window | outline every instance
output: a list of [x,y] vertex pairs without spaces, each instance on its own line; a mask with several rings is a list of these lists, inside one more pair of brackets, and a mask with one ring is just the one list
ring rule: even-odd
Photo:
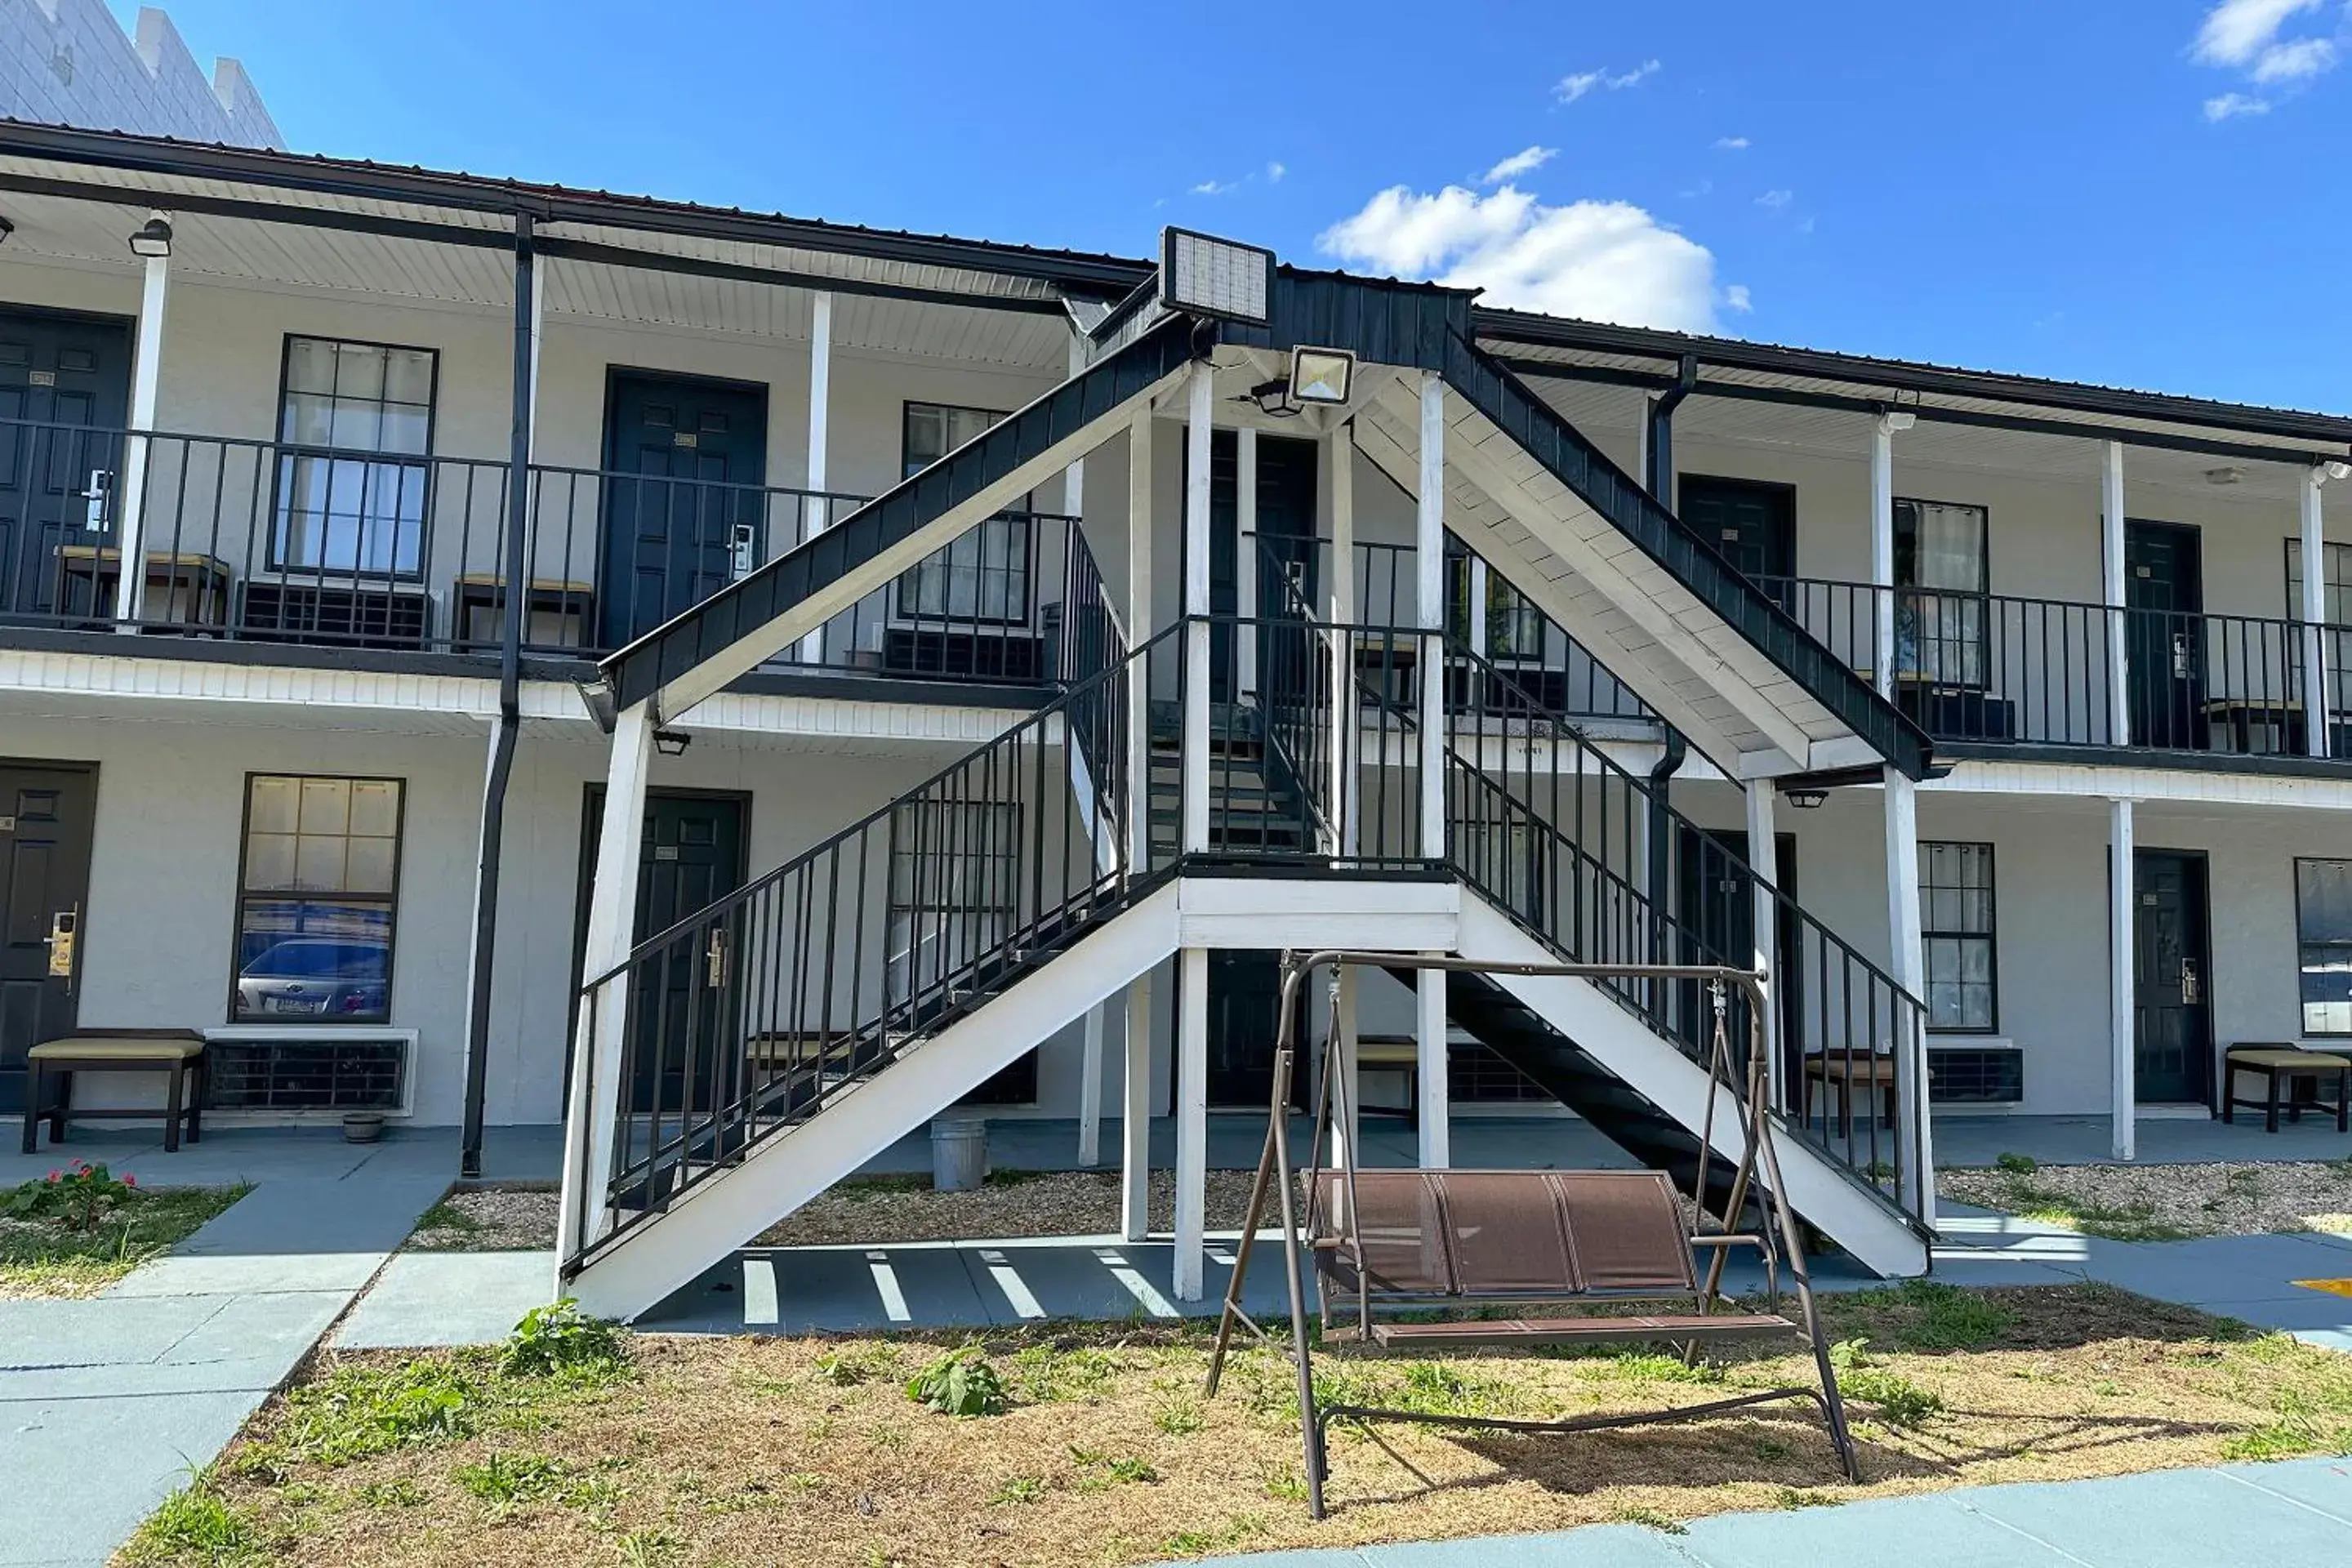
[[239,885],[232,1023],[252,1023],[293,1018],[356,1023],[386,1023],[404,789],[401,780],[257,774],[250,776]]
[[1006,916],[1013,912],[1018,884],[1020,808],[1017,803],[916,798],[898,806],[893,826],[891,896],[896,911]]
[[2352,1035],[2352,860],[2298,858],[2295,862],[2297,927],[2303,1033],[2309,1035]]
[[1895,585],[1900,590],[1896,616],[1896,671],[1938,685],[1979,688],[1986,686],[1985,598],[1989,577],[1987,513],[1982,507],[1901,499],[1894,502]]
[[1929,1028],[1941,1031],[1991,1033],[1996,1027],[1993,846],[1987,843],[1922,842],[1919,846],[1921,915]]
[[421,569],[437,360],[436,351],[289,335],[287,341],[279,438],[286,449],[280,456],[270,564],[278,570],[415,577]]
[[[1006,624],[1025,624],[1029,614],[1032,522],[1023,512],[1009,512],[985,521],[900,575],[897,607],[902,617]],[[1003,419],[1000,412],[910,402],[904,406],[903,475],[911,476]]]
[[[2323,621],[2330,626],[2352,625],[2352,617],[2347,617],[2347,605],[2352,605],[2352,544],[2329,542],[2322,545]],[[2303,583],[2301,540],[2291,536],[2286,541],[2286,619],[2301,620]]]
[[[1542,660],[1545,651],[1545,616],[1498,573],[1486,573],[1485,656],[1493,660]],[[1450,551],[1446,554],[1447,589],[1445,625],[1450,636],[1467,641],[1473,562],[1466,553]]]

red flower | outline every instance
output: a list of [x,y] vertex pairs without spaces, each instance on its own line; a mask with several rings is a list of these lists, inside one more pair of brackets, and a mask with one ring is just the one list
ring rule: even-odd
[[121,1180],[123,1186],[127,1188],[134,1188],[138,1185],[134,1175],[127,1173]]
[[47,1173],[47,1180],[51,1183],[57,1183],[62,1179],[62,1172],[58,1169],[53,1169]]

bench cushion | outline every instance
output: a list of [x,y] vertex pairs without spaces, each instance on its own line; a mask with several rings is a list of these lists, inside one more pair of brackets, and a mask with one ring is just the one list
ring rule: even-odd
[[38,1043],[28,1051],[28,1059],[37,1061],[119,1062],[126,1066],[151,1063],[163,1067],[202,1056],[205,1043],[202,1036],[185,1031],[155,1031],[148,1033],[130,1032],[68,1037]]
[[2345,1057],[2332,1052],[2309,1050],[2290,1047],[2231,1047],[2227,1053],[2228,1064],[2233,1068],[2249,1068],[2321,1072],[2344,1071],[2352,1062]]
[[1777,1315],[1721,1313],[1470,1321],[1431,1322],[1374,1322],[1371,1331],[1374,1342],[1384,1347],[1421,1343],[1456,1345],[1535,1343],[1583,1343],[1604,1344],[1692,1338],[1766,1337],[1798,1331],[1793,1321]]
[[[1355,1189],[1370,1290],[1374,1297],[1556,1300],[1594,1292],[1679,1294],[1696,1291],[1696,1281],[1684,1215],[1668,1177],[1657,1172],[1447,1171],[1359,1171]],[[1318,1172],[1314,1193],[1318,1236],[1348,1237],[1345,1181],[1338,1172]],[[1358,1289],[1352,1258],[1345,1248],[1325,1245],[1315,1255],[1323,1276],[1336,1289],[1351,1294]]]

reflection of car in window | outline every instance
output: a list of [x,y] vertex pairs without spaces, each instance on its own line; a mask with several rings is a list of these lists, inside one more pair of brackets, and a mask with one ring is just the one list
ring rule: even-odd
[[318,939],[296,939],[274,942],[245,964],[238,977],[238,1005],[241,1016],[286,1016],[381,1017],[386,1010],[387,947],[382,943]]

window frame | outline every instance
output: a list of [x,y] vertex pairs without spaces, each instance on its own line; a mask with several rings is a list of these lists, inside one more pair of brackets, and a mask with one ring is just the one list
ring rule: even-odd
[[[2343,620],[2326,620],[2326,595],[2333,588],[2341,599],[2352,599],[2352,542],[2322,540],[2322,626],[2352,625],[2352,612],[2347,612]],[[2302,623],[2301,585],[2304,575],[2301,564],[2301,540],[2299,535],[2287,535],[2283,542],[2284,583],[2285,591],[2284,620]],[[2326,571],[2330,562],[2342,562],[2347,572],[2339,580]]]
[[288,1016],[281,1021],[303,1028],[330,1025],[383,1028],[392,1024],[391,1003],[395,977],[400,901],[404,868],[406,813],[409,780],[404,775],[300,772],[258,769],[243,774],[237,869],[232,894],[232,934],[226,1015],[230,1027],[279,1021],[273,1016],[242,1016],[238,988],[243,968],[240,950],[246,931],[246,910],[251,899],[289,900],[286,892],[256,892],[247,887],[255,782],[265,777],[395,784],[399,790],[394,826],[391,890],[386,894],[331,892],[320,896],[350,903],[381,903],[387,914],[383,984],[384,1005],[380,1016]]
[[[1996,844],[1989,839],[1917,839],[1922,955],[1922,1001],[1929,1034],[1939,1037],[1993,1037],[2000,1036],[2000,994],[1999,954],[1999,879]],[[1958,942],[1981,942],[1986,947],[1989,1017],[1984,1024],[1937,1025],[1934,1021],[1933,981],[1927,973],[1927,949],[1937,940]],[[1927,851],[1934,847],[1956,847],[1981,851],[1985,872],[1986,926],[1982,931],[1941,929],[1929,925],[1928,913]]]
[[[1896,596],[1896,648],[1889,651],[1895,678],[1930,675],[1920,651],[1926,646],[1914,623],[1909,659],[1902,658],[1902,616],[1906,607],[1915,608],[1926,599],[1974,602],[1979,618],[1973,641],[1979,668],[1974,679],[1935,678],[1923,683],[1936,689],[1980,692],[1991,689],[1991,671],[1990,508],[1982,503],[1900,495],[1893,497],[1890,509],[1893,589]],[[1910,534],[1911,575],[1917,574],[1917,509],[1922,506],[1972,510],[1981,519],[1977,560],[1980,587],[1970,589],[1941,587],[1904,582],[1900,563],[1905,557],[1903,520],[1906,508],[1913,509]],[[1939,645],[1956,649],[1971,644],[1948,635],[1934,639]]]
[[2304,897],[2302,868],[2305,864],[2343,866],[2352,874],[2352,857],[2332,856],[2296,856],[2292,858],[2291,884],[2294,908],[2295,933],[2295,980],[2297,994],[2297,1024],[2301,1037],[2336,1039],[2352,1038],[2352,1024],[2342,1029],[2315,1028],[2311,1026],[2307,1010],[2310,1005],[2303,997],[2304,976],[2308,973],[2304,957],[2307,950],[2314,948],[2336,949],[2352,955],[2352,940],[2315,942],[2305,938],[2304,924]]
[[[306,331],[282,333],[271,483],[264,569],[290,581],[331,584],[335,581],[423,583],[428,577],[436,469],[439,395],[442,351],[437,347]],[[286,488],[292,461],[303,458],[371,461],[421,469],[424,489],[420,502],[415,570],[346,568],[290,563],[285,556],[284,537],[288,518]],[[397,454],[296,441],[286,433],[293,344],[297,340],[426,354],[430,360],[424,450],[416,454]]]
[[[975,524],[972,530],[913,564],[892,580],[892,619],[919,626],[1029,627],[1035,619],[1038,531],[1036,511],[1024,496],[1018,506],[1009,506]],[[1003,568],[1009,575],[1017,575],[1018,595],[1006,616],[980,614],[976,606],[971,614],[958,614],[953,608],[933,613],[915,606],[920,573],[935,563],[944,571],[948,553],[965,538],[980,538],[993,525],[1018,532],[1017,565]],[[919,409],[986,416],[991,429],[1011,416],[1009,411],[924,399],[901,399],[900,482],[910,476],[908,453],[915,412]],[[985,574],[990,568],[983,559],[974,570]]]

